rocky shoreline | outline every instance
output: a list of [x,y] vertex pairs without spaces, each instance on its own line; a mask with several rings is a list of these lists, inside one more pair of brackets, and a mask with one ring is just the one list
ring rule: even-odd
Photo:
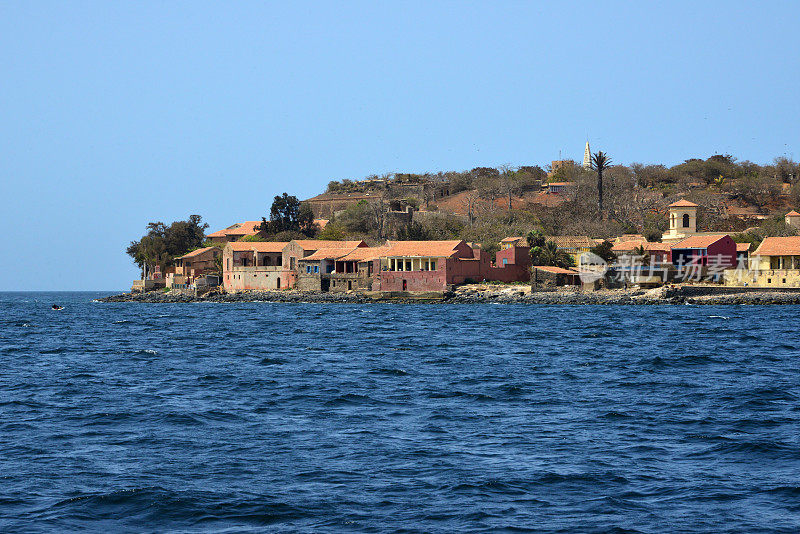
[[163,292],[128,293],[97,299],[101,302],[182,303],[212,302],[221,303],[264,302],[297,303],[346,303],[353,304],[376,303],[401,303],[468,304],[487,303],[510,304],[583,305],[655,305],[678,304],[715,305],[753,305],[800,304],[800,292],[769,290],[725,293],[723,288],[716,288],[712,294],[696,294],[688,288],[679,286],[658,288],[650,290],[633,289],[629,290],[603,290],[592,292],[583,292],[570,288],[533,291],[527,286],[478,285],[458,287],[455,291],[442,294],[427,294],[417,295],[369,293],[329,293],[288,290],[284,291],[252,291],[229,294],[213,293],[198,297],[177,291]]

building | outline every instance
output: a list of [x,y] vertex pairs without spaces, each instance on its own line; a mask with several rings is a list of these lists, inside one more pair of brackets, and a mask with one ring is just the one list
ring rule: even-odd
[[785,215],[785,222],[786,224],[795,228],[800,228],[800,213],[794,210],[792,210]]
[[612,250],[618,257],[634,255],[642,249],[651,259],[652,263],[668,263],[671,261],[670,256],[671,247],[669,244],[657,242],[649,242],[643,239],[639,240],[626,240],[618,241],[613,245]]
[[219,247],[207,247],[192,251],[180,257],[176,258],[174,265],[174,272],[166,274],[166,287],[171,288],[188,288],[195,284],[197,280],[210,274],[217,274],[219,270],[217,263],[217,259],[221,256],[222,252]]
[[568,189],[576,187],[574,182],[552,182],[547,184],[547,194],[558,194],[565,193]]
[[698,205],[684,199],[669,205],[669,229],[662,237],[662,242],[667,242],[676,243],[690,236],[697,234],[697,230],[696,226]]
[[380,258],[388,251],[389,246],[382,247],[357,247],[347,254],[337,259],[334,271],[328,275],[330,281],[329,288],[331,292],[341,292],[354,290],[367,291],[372,290],[376,280],[380,273]]
[[800,236],[789,236],[787,237],[766,237],[759,246],[752,254],[748,262],[738,264],[737,269],[731,269],[725,272],[725,285],[763,287],[800,287]]
[[551,236],[546,239],[555,243],[558,249],[572,255],[576,265],[578,264],[580,255],[587,252],[597,244],[597,242],[587,236]]
[[236,223],[222,230],[217,231],[207,235],[206,239],[212,243],[217,243],[222,244],[237,241],[246,236],[254,235],[258,232],[258,228],[261,224],[261,221],[246,221],[242,223]]
[[500,245],[501,251],[512,247],[519,246],[526,246],[527,242],[526,238],[520,236],[518,237],[508,237],[504,238],[500,241]]
[[397,292],[425,292],[446,291],[455,285],[471,281],[478,282],[484,280],[491,267],[488,255],[483,250],[471,247],[464,241],[401,241],[391,242],[380,258],[380,272],[375,289],[382,291]]
[[320,240],[306,239],[308,240],[292,240],[284,247],[283,254],[283,263],[284,269],[290,274],[289,287],[296,287],[296,278],[299,273],[299,260],[310,256],[321,249],[329,249],[334,248],[350,250],[357,247],[366,247],[367,245],[364,241],[360,240],[354,241],[342,241]]
[[526,282],[530,280],[531,266],[530,248],[527,244],[527,240],[520,238],[506,238],[501,241],[501,249],[496,254],[495,259],[495,263],[487,274],[486,278],[490,280],[509,282],[517,281]]
[[245,290],[274,290],[292,287],[293,275],[284,267],[283,256],[283,251],[289,243],[286,242],[228,242],[222,250],[223,272],[223,286],[226,291],[233,292]]
[[533,266],[531,277],[532,286],[577,286],[581,285],[580,276],[579,271],[553,266]]
[[745,242],[747,243],[736,243],[737,257],[737,265],[749,265],[749,252],[751,247],[751,243]]
[[729,235],[695,235],[673,245],[670,254],[671,263],[680,271],[688,267],[699,266],[702,271],[712,271],[717,270],[720,275],[723,269],[736,266],[737,250],[736,244]]
[[[306,291],[326,291],[330,289],[331,275],[337,271],[337,259],[341,258],[358,248],[368,249],[370,247],[359,247],[351,242],[350,246],[337,246],[343,242],[329,241],[329,246],[318,249],[309,255],[297,259],[298,265],[295,286],[298,289]],[[352,268],[351,262],[339,265],[340,269]]]

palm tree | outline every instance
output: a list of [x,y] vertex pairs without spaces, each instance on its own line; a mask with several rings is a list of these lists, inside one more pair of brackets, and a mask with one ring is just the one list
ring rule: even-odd
[[592,168],[597,172],[598,206],[601,218],[603,214],[603,173],[610,165],[612,161],[610,157],[602,151],[599,151],[591,156]]
[[641,261],[642,265],[648,265],[650,262],[650,255],[646,248],[645,248],[643,244],[633,249],[633,254],[639,257]]

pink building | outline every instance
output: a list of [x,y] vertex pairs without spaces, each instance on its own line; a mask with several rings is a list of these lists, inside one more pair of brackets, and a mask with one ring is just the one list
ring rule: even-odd
[[478,282],[483,281],[490,270],[491,266],[488,254],[478,248],[471,248],[465,241],[392,241],[381,255],[380,264],[380,271],[376,285],[379,291],[416,292],[445,291],[453,285],[471,281]]
[[228,242],[223,249],[223,285],[226,291],[257,290],[270,290],[283,289],[291,287],[291,274],[283,265],[283,251],[288,242]]

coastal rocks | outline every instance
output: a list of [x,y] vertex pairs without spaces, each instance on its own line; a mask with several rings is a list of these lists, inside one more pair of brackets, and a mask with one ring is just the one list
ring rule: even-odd
[[484,285],[463,285],[448,293],[419,295],[400,293],[344,293],[312,292],[292,290],[276,291],[251,291],[228,294],[222,293],[212,293],[202,296],[195,296],[176,291],[165,292],[129,293],[97,299],[102,302],[176,303],[208,302],[227,303],[262,302],[303,303],[340,303],[361,304],[370,302],[473,304],[488,303],[507,304],[568,305],[652,305],[675,304],[708,305],[741,305],[800,304],[800,292],[774,291],[725,292],[725,288],[718,287],[711,291],[687,290],[681,286],[662,287],[649,290],[631,289],[602,290],[591,292],[583,292],[573,287],[563,287],[546,290],[531,291],[530,287],[519,285]]

